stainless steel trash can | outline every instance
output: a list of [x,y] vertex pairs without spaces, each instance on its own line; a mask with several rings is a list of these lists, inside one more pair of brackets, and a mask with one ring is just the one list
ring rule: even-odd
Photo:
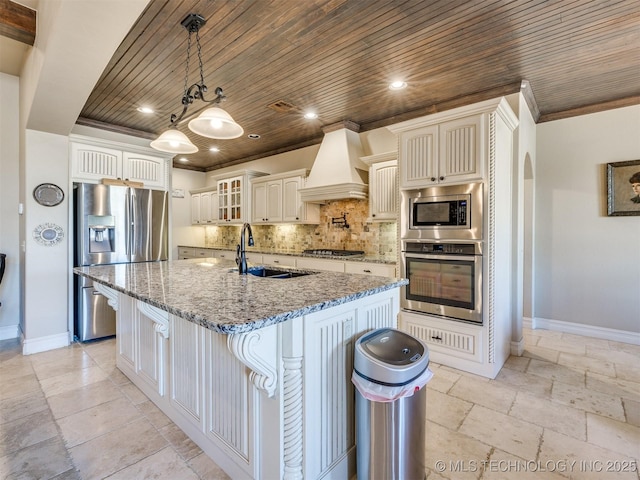
[[[354,357],[354,382],[356,386],[356,430],[357,476],[359,480],[421,480],[425,478],[425,440],[426,394],[425,381],[429,360],[428,348],[422,341],[396,329],[381,328],[364,335],[356,343]],[[384,396],[399,397],[389,401]]]

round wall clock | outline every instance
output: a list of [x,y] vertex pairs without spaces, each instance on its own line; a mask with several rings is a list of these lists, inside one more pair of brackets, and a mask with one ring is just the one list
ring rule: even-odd
[[33,194],[34,198],[40,205],[47,206],[55,206],[59,204],[63,201],[64,197],[64,193],[61,188],[54,184],[50,183],[44,183],[39,185],[34,189]]
[[64,236],[64,232],[62,228],[56,224],[50,223],[44,223],[36,227],[33,232],[33,237],[35,241],[41,245],[46,246],[53,246],[59,243],[63,240]]

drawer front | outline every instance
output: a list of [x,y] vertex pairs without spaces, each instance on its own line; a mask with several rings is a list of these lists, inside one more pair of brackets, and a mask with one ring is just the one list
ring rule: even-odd
[[[246,258],[248,263],[255,265],[259,265],[263,263],[263,258],[262,254],[256,253],[246,253]],[[231,258],[235,258],[235,254],[233,257],[228,257]]]
[[396,270],[394,265],[390,265],[358,262],[347,262],[345,264],[345,273],[351,273],[366,274],[378,276],[391,277],[396,277]]
[[281,266],[290,267],[296,267],[296,258],[292,256],[273,255],[267,254],[263,254],[262,259],[262,263],[265,265]]
[[[226,260],[234,260],[235,258],[235,252],[223,250],[218,250],[212,252],[211,256],[215,256],[213,257]],[[247,253],[247,257],[248,259],[248,255]]]
[[200,258],[214,257],[214,253],[212,250],[204,248],[196,248],[195,251],[195,257]]
[[301,257],[303,258],[298,258],[296,263],[297,267],[305,269],[314,270],[337,272],[344,272],[344,262],[340,261],[324,259]]
[[195,248],[191,247],[179,247],[178,250],[178,256],[180,259],[193,258],[195,257]]

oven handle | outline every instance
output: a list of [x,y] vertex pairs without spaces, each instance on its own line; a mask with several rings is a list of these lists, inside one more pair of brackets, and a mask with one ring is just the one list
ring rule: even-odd
[[419,254],[411,252],[411,253],[402,252],[404,257],[409,258],[434,260],[449,261],[447,260],[468,261],[475,262],[477,259],[483,257],[480,255],[444,255],[436,254],[438,255],[426,254]]

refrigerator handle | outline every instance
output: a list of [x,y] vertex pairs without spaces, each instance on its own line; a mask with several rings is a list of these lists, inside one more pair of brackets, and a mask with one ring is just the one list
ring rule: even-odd
[[130,249],[131,237],[130,232],[131,218],[130,220],[131,212],[131,205],[130,196],[127,191],[127,195],[125,195],[125,210],[124,208],[125,222],[125,255],[130,255]]

